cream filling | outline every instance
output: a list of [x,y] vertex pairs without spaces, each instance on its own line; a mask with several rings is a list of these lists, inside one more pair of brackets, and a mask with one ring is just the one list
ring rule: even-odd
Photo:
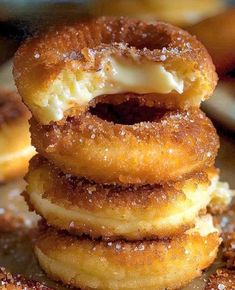
[[13,152],[0,156],[0,163],[2,163],[12,161],[14,162],[14,160],[29,156],[33,156],[35,153],[35,148],[31,146],[27,146],[29,147],[24,148],[21,150]]
[[91,72],[78,71],[74,73],[64,70],[59,75],[46,92],[42,93],[39,97],[34,99],[34,112],[43,124],[52,121],[57,121],[63,119],[65,111],[73,107],[85,105],[95,97],[106,94],[113,94],[129,92],[141,94],[148,93],[168,94],[172,92],[176,92],[182,95],[184,88],[184,82],[175,72],[169,71],[161,64],[150,61],[146,61],[139,63],[133,60],[121,59],[117,59],[113,57],[109,57],[103,62],[99,71]]
[[229,187],[229,184],[226,182],[218,182],[215,191],[213,192],[213,196],[211,202],[211,206],[217,207],[221,208],[226,207],[231,203],[232,199],[235,195],[235,190],[231,190]]
[[199,236],[205,237],[209,235],[211,233],[218,232],[220,231],[216,228],[215,227],[213,223],[213,219],[211,215],[207,214],[207,215],[201,217],[197,217],[194,228],[190,229],[187,232],[186,230],[186,234],[190,234],[189,235],[198,233],[201,235]]
[[171,215],[163,216],[161,217],[152,215],[150,216],[143,216],[139,217],[134,214],[122,215],[118,217],[112,212],[109,214],[101,212],[92,212],[76,207],[68,209],[54,203],[47,199],[43,198],[43,182],[41,181],[37,184],[30,184],[27,190],[31,201],[39,213],[43,215],[46,219],[52,215],[59,216],[62,221],[72,228],[82,224],[98,227],[105,229],[110,229],[118,235],[125,234],[134,235],[140,231],[151,231],[152,229],[161,231],[161,230],[179,226],[188,222],[193,222],[198,215],[201,209],[205,209],[213,198],[218,185],[218,176],[215,176],[212,180],[210,186],[200,185],[195,189],[184,189],[184,192],[188,201],[192,204],[189,208],[186,200],[184,208],[183,209],[180,203],[180,209],[176,214],[175,212]]

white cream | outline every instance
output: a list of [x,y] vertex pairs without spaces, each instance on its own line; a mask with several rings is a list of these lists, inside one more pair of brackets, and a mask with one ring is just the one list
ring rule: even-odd
[[226,207],[231,203],[232,199],[235,195],[235,190],[231,190],[229,187],[229,184],[226,182],[217,182],[217,185],[215,190],[213,191],[211,203],[212,208],[215,207],[220,207],[218,208]]
[[218,229],[214,226],[212,216],[208,214],[209,215],[202,216],[197,218],[196,220],[195,227],[187,231],[186,233],[189,234],[199,233],[203,238],[211,233],[219,232],[218,231]]
[[94,72],[77,71],[76,73],[72,73],[65,70],[60,73],[56,80],[55,79],[47,91],[40,95],[40,97],[35,99],[34,108],[33,110],[42,123],[47,123],[51,121],[57,121],[62,119],[65,111],[73,107],[86,104],[94,98],[100,95],[107,94],[114,94],[128,92],[141,94],[146,93],[151,93],[168,94],[172,92],[176,92],[182,95],[184,88],[184,81],[174,72],[167,71],[162,64],[150,61],[140,62],[124,59],[115,59],[114,57],[110,57],[103,62],[101,70]]

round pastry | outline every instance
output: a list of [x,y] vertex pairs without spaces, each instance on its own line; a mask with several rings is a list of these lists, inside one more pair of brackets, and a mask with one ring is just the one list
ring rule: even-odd
[[99,96],[111,94],[115,100],[115,94],[126,92],[141,94],[146,94],[146,103],[148,94],[155,94],[155,101],[165,103],[167,107],[185,109],[194,106],[199,106],[201,102],[211,95],[217,82],[217,76],[210,56],[200,42],[186,32],[169,24],[159,22],[149,23],[138,20],[132,20],[125,18],[110,18],[102,17],[84,22],[53,28],[43,35],[30,39],[21,46],[15,56],[14,65],[14,76],[19,93],[38,121],[43,124],[62,120],[67,116],[76,115],[77,117],[87,111],[90,102]]
[[160,20],[166,21],[173,24],[180,26],[184,26],[189,24],[194,23],[202,19],[220,12],[224,7],[224,0],[179,0],[175,1],[169,0],[141,0],[143,1],[135,0],[121,0],[113,2],[109,0],[97,0],[94,8],[93,15],[104,15],[123,16],[127,16],[136,17],[150,21],[155,19]]
[[[139,106],[132,101],[128,104],[125,103],[119,106],[114,106],[112,110],[102,111],[104,107],[101,103],[96,112],[88,112],[79,118],[67,118],[66,122],[60,124],[42,125],[34,119],[30,120],[31,125],[30,130],[33,144],[41,155],[52,161],[65,172],[77,176],[81,176],[102,183],[137,184],[152,183],[161,183],[180,179],[194,172],[213,166],[219,145],[218,137],[210,120],[198,109],[193,109],[186,111],[175,111]],[[138,117],[146,121],[139,122]],[[121,118],[116,118],[117,113]],[[126,122],[133,125],[125,125]]]
[[59,280],[68,285],[84,289],[103,289],[101,290],[115,289],[122,290],[141,289],[146,290],[179,289],[196,277],[200,275],[201,271],[210,265],[214,260],[220,243],[220,239],[217,231],[214,227],[210,216],[206,216],[200,219],[195,227],[184,234],[172,239],[149,241],[129,242],[121,241],[109,242],[93,241],[87,238],[78,238],[61,233],[51,229],[42,232],[36,241],[35,252],[41,266],[44,270],[52,279]]
[[93,238],[101,237],[105,240],[111,240],[121,238],[128,240],[150,239],[158,237],[172,236],[183,232],[190,227],[194,225],[195,221],[199,214],[206,210],[207,205],[214,199],[218,181],[218,174],[216,170],[212,168],[205,172],[196,174],[187,180],[176,183],[169,183],[161,186],[159,185],[132,186],[124,187],[113,185],[104,185],[77,178],[67,174],[63,174],[60,170],[41,157],[35,156],[30,163],[30,169],[27,175],[26,180],[28,184],[25,193],[25,197],[31,209],[35,209],[49,224],[60,229],[64,229],[75,235],[88,234]]
[[34,149],[31,145],[30,139],[28,119],[30,118],[30,114],[26,107],[22,103],[19,97],[16,92],[0,89],[0,182],[4,182],[14,178],[22,176],[26,173],[28,166],[28,161],[35,153]]
[[205,45],[211,55],[217,69],[218,74],[222,76],[230,73],[235,70],[235,27],[234,23],[235,17],[235,8],[231,8],[220,14],[205,20],[192,26],[187,28],[191,34],[195,34],[200,41]]

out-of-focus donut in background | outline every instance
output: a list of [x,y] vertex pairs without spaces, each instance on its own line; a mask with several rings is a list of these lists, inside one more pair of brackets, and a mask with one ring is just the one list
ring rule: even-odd
[[218,15],[209,18],[187,28],[190,33],[196,35],[199,40],[205,45],[212,58],[217,69],[217,73],[221,76],[230,75],[235,69],[235,7],[229,9]]
[[195,23],[200,20],[216,14],[222,10],[225,6],[224,1],[220,0],[179,0],[175,1],[169,0],[144,0],[140,1],[136,0],[120,0],[116,1],[104,0],[96,0],[94,7],[94,15],[105,15],[124,16],[139,17],[148,20],[162,20],[176,25],[183,26]]
[[220,123],[235,132],[235,7],[232,7],[215,16],[211,17],[191,26],[187,27],[187,29],[190,33],[195,35],[206,47],[211,56],[216,67],[217,72],[221,80],[220,81],[212,97],[205,103],[204,108],[212,118],[216,119]]
[[14,91],[4,89],[0,87],[0,183],[8,181],[18,177],[22,177],[26,173],[28,166],[28,162],[31,157],[35,154],[35,150],[31,145],[28,120],[30,118],[30,114],[26,107],[22,103],[18,94]]

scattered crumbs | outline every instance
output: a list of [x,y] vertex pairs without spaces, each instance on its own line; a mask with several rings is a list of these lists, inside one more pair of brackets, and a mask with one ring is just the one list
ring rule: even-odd
[[235,271],[229,270],[225,268],[220,268],[222,269],[218,269],[215,274],[212,274],[209,278],[208,282],[205,288],[205,290],[228,290],[235,290]]
[[5,270],[6,269],[1,267],[0,270],[0,288],[7,289],[13,289],[32,290],[32,289],[37,290],[51,290],[54,288],[50,288],[46,286],[42,283],[28,279],[25,278],[18,274],[19,275],[13,275]]

